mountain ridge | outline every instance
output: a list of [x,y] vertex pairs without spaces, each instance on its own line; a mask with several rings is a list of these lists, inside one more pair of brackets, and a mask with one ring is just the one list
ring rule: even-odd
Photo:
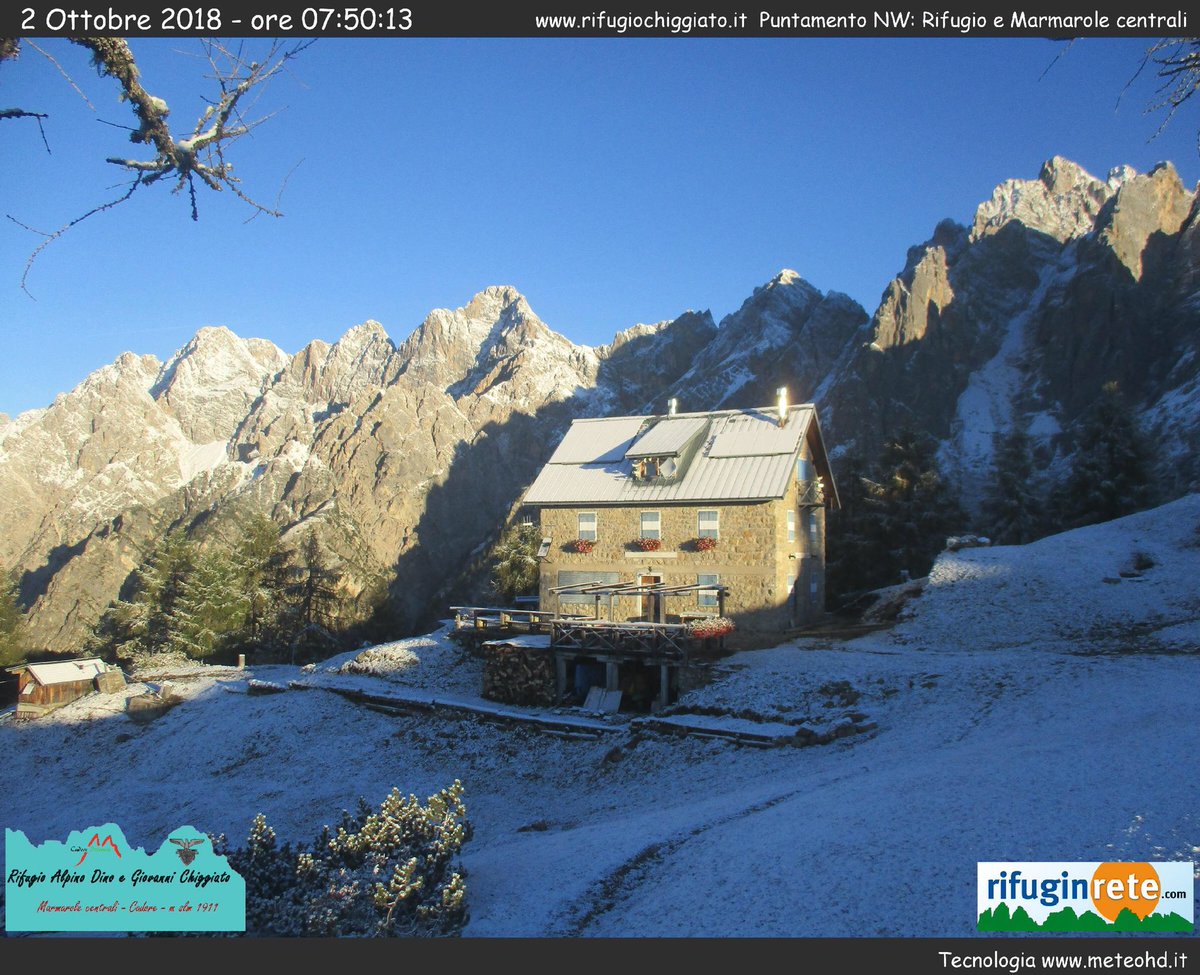
[[663,411],[672,396],[686,409],[744,408],[772,401],[776,385],[789,385],[794,400],[816,400],[835,457],[867,452],[908,426],[937,438],[943,467],[972,502],[984,489],[995,433],[1019,428],[1031,433],[1042,469],[1060,471],[1072,455],[1072,430],[1106,381],[1119,380],[1143,423],[1164,446],[1169,491],[1200,478],[1200,384],[1198,199],[1167,162],[1144,174],[1119,166],[1102,181],[1063,157],[1052,157],[1034,179],[1008,179],[980,204],[969,227],[946,219],[909,252],[872,313],[844,294],[820,289],[789,268],[776,273],[717,324],[709,312],[688,310],[668,321],[620,328],[604,346],[577,345],[542,321],[513,285],[488,286],[457,309],[435,309],[399,343],[374,319],[353,326],[333,343],[315,340],[290,355],[265,339],[242,339],[226,327],[204,327],[167,360],[125,352],[43,407],[0,422],[0,566],[17,568],[34,642],[58,651],[76,647],[165,530],[235,529],[240,512],[261,510],[291,535],[318,526],[347,568],[352,596],[384,581],[408,626],[420,626],[497,530],[571,419],[578,416]]

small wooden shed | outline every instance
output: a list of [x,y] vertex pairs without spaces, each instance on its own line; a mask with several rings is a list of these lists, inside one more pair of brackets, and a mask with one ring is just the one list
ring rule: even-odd
[[[72,660],[25,664],[8,669],[18,676],[17,717],[36,717],[98,690],[111,690],[110,684],[115,683],[106,664],[97,657]],[[121,678],[117,686],[125,682]]]

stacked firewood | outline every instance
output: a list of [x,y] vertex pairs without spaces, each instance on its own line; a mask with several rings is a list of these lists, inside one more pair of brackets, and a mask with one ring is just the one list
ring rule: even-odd
[[555,701],[555,672],[553,656],[548,649],[493,645],[485,647],[483,686],[483,697],[503,703],[521,705],[554,705]]

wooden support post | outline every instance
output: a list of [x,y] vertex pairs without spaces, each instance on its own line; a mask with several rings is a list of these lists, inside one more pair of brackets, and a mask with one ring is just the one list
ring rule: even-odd
[[610,660],[606,662],[606,690],[611,691],[615,691],[619,689],[619,681],[618,666],[616,662]]
[[598,592],[595,597],[595,601],[594,618],[599,621],[600,618],[600,606],[601,596]]
[[725,617],[725,592],[722,590],[718,590],[718,616]]
[[663,663],[660,667],[660,690],[658,699],[659,707],[664,708],[670,704],[670,667]]
[[557,698],[561,702],[567,691],[567,662],[565,657],[560,653],[555,653],[556,675],[556,686]]

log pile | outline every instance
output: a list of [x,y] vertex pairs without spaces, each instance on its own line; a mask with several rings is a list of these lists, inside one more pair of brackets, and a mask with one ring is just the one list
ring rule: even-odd
[[517,705],[552,705],[556,703],[554,662],[552,653],[547,648],[533,648],[490,643],[484,650],[483,697],[499,702]]

